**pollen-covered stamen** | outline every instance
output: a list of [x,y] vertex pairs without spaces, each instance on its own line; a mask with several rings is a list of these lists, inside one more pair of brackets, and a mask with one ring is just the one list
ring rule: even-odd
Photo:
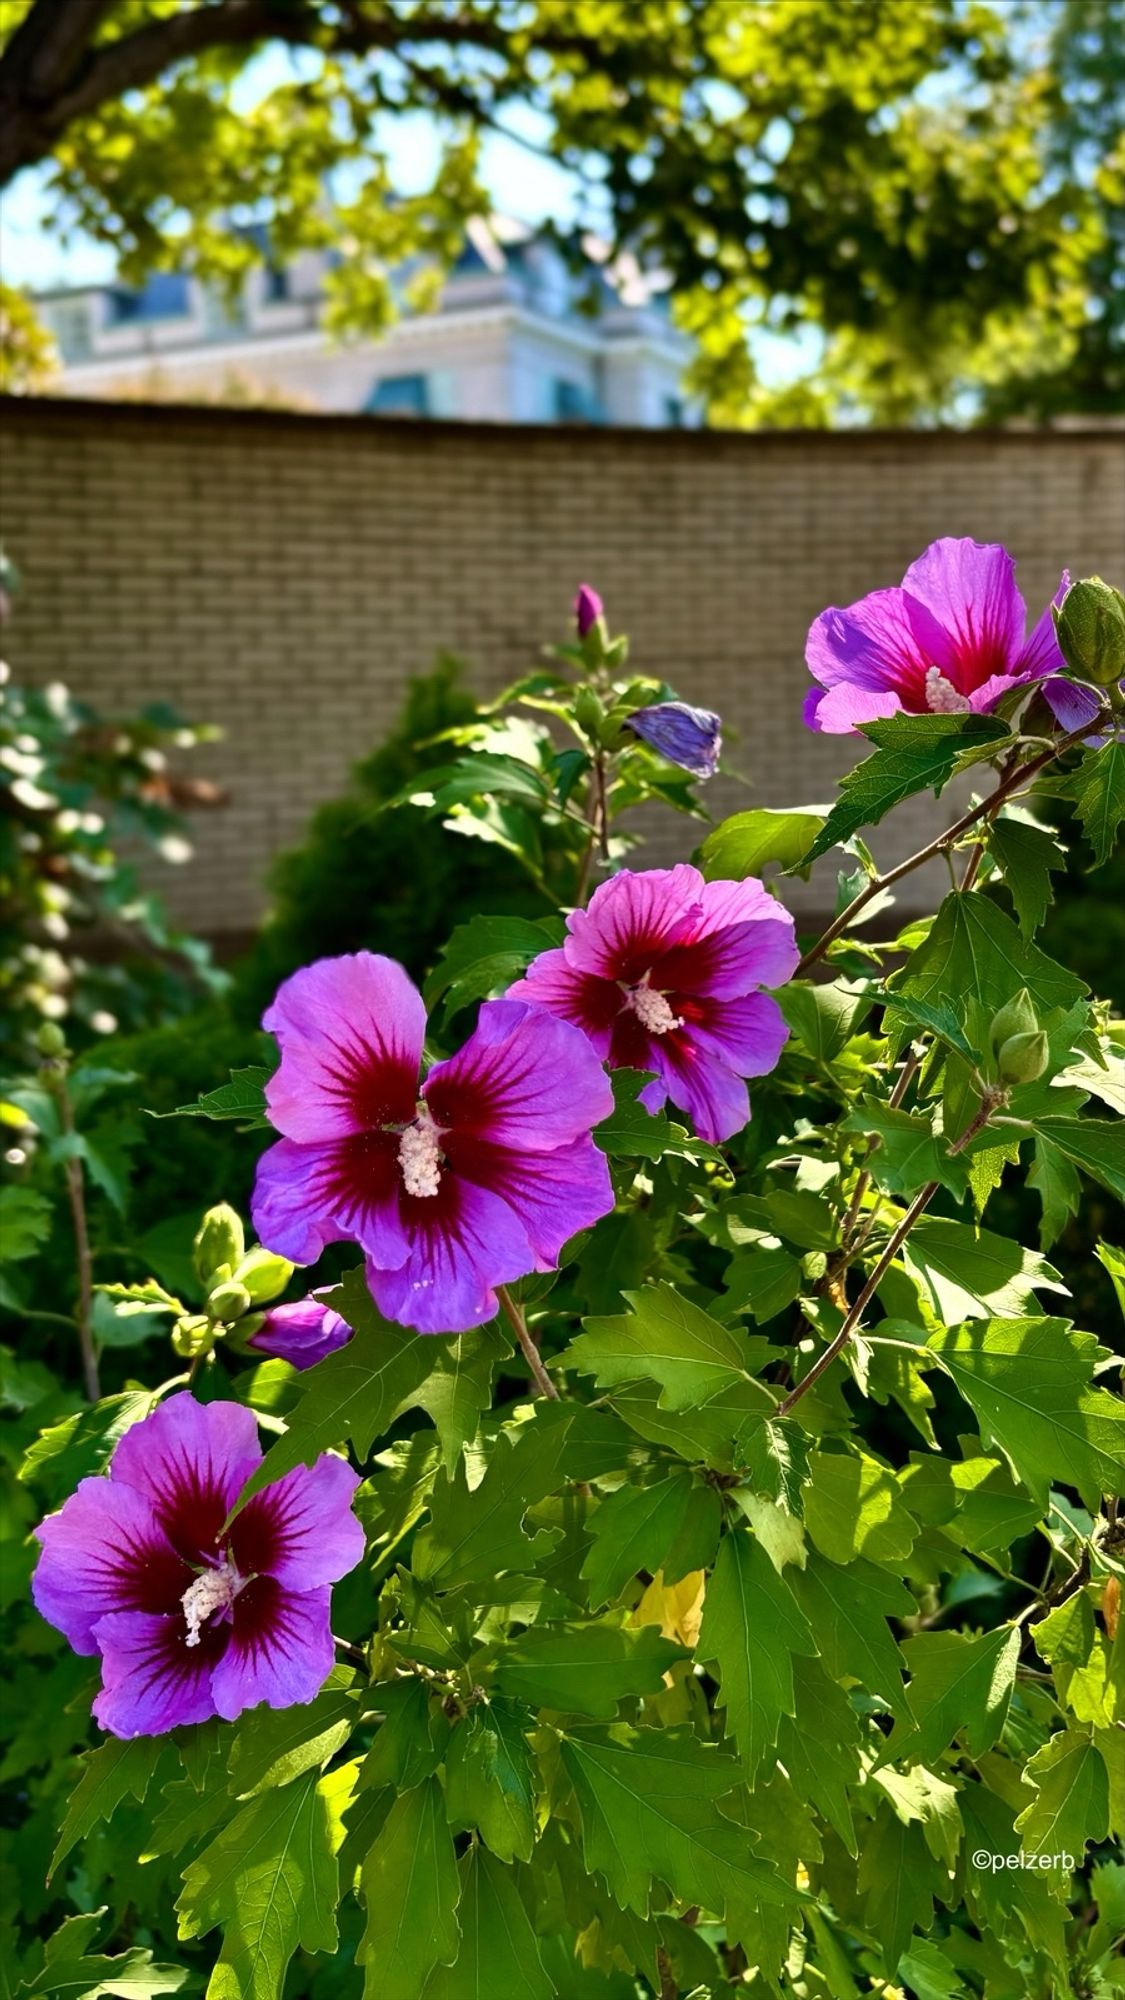
[[958,691],[951,681],[935,665],[926,671],[925,690],[927,705],[930,712],[943,714],[968,713],[971,709],[970,699]]
[[662,1035],[682,1026],[682,1017],[675,1014],[666,996],[643,984],[625,989],[626,1003],[636,1015],[647,1032],[656,1035]]
[[186,1644],[190,1649],[199,1646],[202,1626],[213,1614],[230,1608],[245,1580],[240,1577],[228,1558],[224,1558],[217,1567],[204,1569],[183,1594],[181,1599],[187,1628]]
[[398,1151],[398,1159],[406,1192],[414,1197],[429,1198],[436,1196],[440,1187],[442,1158],[439,1130],[424,1107],[415,1121],[402,1131]]

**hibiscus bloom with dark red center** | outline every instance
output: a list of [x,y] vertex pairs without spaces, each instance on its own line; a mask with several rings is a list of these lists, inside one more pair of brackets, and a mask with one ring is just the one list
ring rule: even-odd
[[706,882],[696,868],[683,864],[666,871],[622,872],[598,888],[587,910],[571,913],[565,944],[538,957],[509,995],[535,1002],[581,1027],[609,1066],[657,1072],[640,1101],[655,1112],[669,1099],[690,1115],[699,1134],[713,1143],[729,1138],[748,1121],[750,1110],[745,1078],[764,1075],[775,1066],[788,1033],[777,1002],[760,988],[784,985],[799,962],[793,919],[757,880]]
[[218,1716],[228,1721],[260,1702],[279,1709],[313,1700],[334,1664],[329,1587],[360,1562],[364,1535],[349,1506],[359,1478],[343,1460],[328,1454],[257,1493],[226,1530],[226,1517],[262,1457],[253,1411],[228,1401],[202,1405],[185,1392],[172,1397],[124,1434],[114,1452],[108,1475],[83,1479],[59,1512],[47,1517],[35,1531],[42,1547],[31,1590],[40,1615],[64,1633],[77,1654],[101,1656],[102,1684],[93,1712],[102,1727],[120,1737],[156,1734]]
[[402,967],[388,958],[363,952],[318,962],[285,981],[262,1023],[277,1038],[282,1062],[265,1089],[270,1120],[283,1136],[260,1161],[251,1208],[259,1239],[292,1263],[313,1263],[329,1242],[354,1241],[365,1251],[370,1292],[383,1315],[428,1333],[464,1331],[498,1311],[497,1286],[555,1266],[563,1243],[613,1208],[607,1163],[591,1140],[591,1129],[612,1110],[612,1092],[596,1055],[578,1030],[527,1004],[508,999],[483,1005],[474,1034],[459,1052],[418,1080],[426,1023],[423,1001]]

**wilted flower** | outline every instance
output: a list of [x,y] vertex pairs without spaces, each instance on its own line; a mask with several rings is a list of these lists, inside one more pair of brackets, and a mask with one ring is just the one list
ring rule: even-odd
[[678,765],[702,780],[712,777],[717,770],[722,747],[721,719],[716,713],[677,701],[654,704],[636,711],[627,718],[627,726],[668,761]]
[[[948,537],[935,542],[910,566],[900,587],[875,591],[846,609],[831,607],[818,616],[809,633],[806,660],[819,685],[806,699],[804,719],[811,728],[830,733],[853,733],[858,724],[896,713],[987,713],[1012,688],[1056,674],[1064,665],[1048,605],[1025,640],[1026,606],[1016,585],[1014,560],[1003,547]],[[1043,686],[1052,707],[1056,682]],[[1065,573],[1054,602],[1059,602],[1069,580]]]
[[261,1325],[246,1344],[267,1356],[282,1359],[298,1369],[306,1369],[347,1343],[353,1332],[341,1315],[327,1307],[314,1293],[303,1300],[271,1307],[264,1315]]
[[330,1241],[354,1241],[366,1251],[368,1284],[381,1313],[426,1333],[458,1332],[493,1317],[498,1308],[495,1286],[554,1266],[563,1243],[613,1208],[607,1164],[592,1142],[590,1130],[612,1110],[611,1088],[588,1042],[573,1028],[528,1005],[505,999],[482,1006],[475,1032],[457,1055],[434,1066],[418,1088],[426,1019],[422,999],[401,966],[386,957],[363,952],[320,961],[287,979],[262,1022],[280,1043],[281,1064],[265,1088],[269,1117],[283,1137],[259,1162],[251,1210],[261,1242],[296,1263],[312,1263]]
[[656,1071],[656,1079],[642,1090],[640,1102],[655,1112],[669,1099],[690,1114],[700,1135],[713,1142],[728,1138],[745,1124],[751,1112],[744,1078],[763,1075],[775,1066],[788,1032],[776,1002],[759,988],[786,983],[799,961],[792,917],[756,880],[707,882],[694,867],[681,864],[671,869],[620,873],[597,889],[587,910],[572,912],[564,946],[539,955],[509,996],[533,1001],[581,1027],[610,1066]]
[[36,1531],[42,1548],[32,1586],[36,1608],[82,1655],[101,1655],[102,1684],[93,1712],[101,1726],[121,1738],[156,1734],[217,1716],[229,1721],[259,1702],[279,1709],[314,1699],[333,1665],[329,1588],[363,1557],[364,1535],[349,1506],[359,1478],[341,1458],[325,1454],[310,1468],[298,1467],[251,1499],[227,1531],[225,1518],[262,1457],[253,1411],[232,1402],[199,1403],[186,1392],[170,1398],[120,1438],[107,1476],[89,1477]]
[[574,604],[574,612],[579,639],[584,639],[603,614],[603,603],[598,593],[588,584],[582,583],[578,588]]

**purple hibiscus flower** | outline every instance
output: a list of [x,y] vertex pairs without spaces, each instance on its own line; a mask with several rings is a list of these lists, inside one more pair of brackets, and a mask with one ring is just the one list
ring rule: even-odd
[[701,779],[710,779],[717,770],[722,747],[721,719],[716,713],[677,701],[651,704],[627,717],[627,726],[661,756]]
[[611,1066],[656,1071],[656,1079],[642,1090],[640,1102],[655,1112],[669,1099],[690,1114],[700,1135],[714,1143],[730,1137],[748,1121],[750,1110],[745,1078],[766,1074],[775,1066],[788,1032],[776,1002],[759,988],[785,984],[799,962],[792,917],[756,880],[706,882],[696,868],[682,864],[671,869],[620,873],[597,889],[587,910],[571,913],[563,947],[540,954],[509,995],[533,1001],[583,1028],[595,1049]]
[[[1001,545],[982,545],[970,539],[943,538],[931,544],[907,571],[901,587],[877,590],[845,609],[830,607],[812,623],[805,657],[818,686],[807,696],[803,718],[815,731],[853,734],[859,724],[898,713],[988,713],[1009,690],[1037,680],[1054,709],[1057,700],[1073,711],[1074,697],[1087,695],[1070,681],[1052,678],[1065,668],[1048,605],[1026,639],[1026,607],[1015,581],[1015,561]],[[1070,581],[1065,572],[1054,602],[1059,603]],[[1089,714],[1097,713],[1097,700],[1090,696]],[[1064,727],[1080,726],[1062,718]]]
[[279,1358],[302,1370],[310,1367],[348,1342],[352,1336],[352,1330],[341,1315],[327,1307],[314,1293],[302,1300],[272,1307],[265,1313],[262,1324],[246,1345],[270,1357]]
[[426,1333],[459,1332],[491,1318],[498,1309],[495,1286],[555,1265],[564,1242],[613,1208],[607,1163],[589,1133],[613,1109],[610,1085],[587,1041],[574,1028],[529,1005],[505,999],[483,1005],[474,1034],[455,1056],[434,1066],[418,1088],[426,1021],[423,1001],[402,967],[386,957],[363,952],[317,962],[285,981],[262,1022],[280,1044],[281,1064],[265,1089],[270,1120],[283,1136],[260,1160],[252,1203],[255,1226],[263,1244],[296,1263],[312,1263],[330,1241],[356,1241],[366,1252],[368,1285],[382,1314]]
[[342,1459],[324,1455],[311,1468],[299,1467],[254,1497],[224,1533],[225,1518],[262,1457],[253,1411],[232,1402],[201,1403],[181,1392],[125,1433],[115,1449],[108,1476],[86,1477],[60,1509],[35,1530],[42,1548],[31,1589],[40,1614],[64,1633],[77,1654],[101,1656],[102,1684],[93,1712],[102,1727],[121,1738],[156,1734],[218,1716],[228,1721],[260,1702],[279,1709],[313,1700],[331,1669],[330,1586],[360,1562],[364,1535],[349,1506],[359,1478]]
[[574,602],[574,612],[579,639],[584,639],[603,614],[604,608],[602,598],[592,587],[584,583],[579,585]]

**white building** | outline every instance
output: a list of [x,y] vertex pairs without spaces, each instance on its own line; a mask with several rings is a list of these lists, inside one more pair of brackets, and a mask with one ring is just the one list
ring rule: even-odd
[[466,249],[448,279],[438,310],[402,317],[380,339],[339,341],[323,329],[325,255],[311,252],[284,268],[260,266],[249,275],[236,309],[188,275],[157,274],[139,291],[113,285],[46,293],[37,302],[60,350],[62,393],[99,397],[272,401],[324,411],[458,418],[513,423],[600,423],[659,428],[699,423],[699,408],[685,399],[682,383],[692,344],[676,330],[654,284],[628,259],[608,273],[593,262],[577,275],[550,241],[500,219],[471,225]]

